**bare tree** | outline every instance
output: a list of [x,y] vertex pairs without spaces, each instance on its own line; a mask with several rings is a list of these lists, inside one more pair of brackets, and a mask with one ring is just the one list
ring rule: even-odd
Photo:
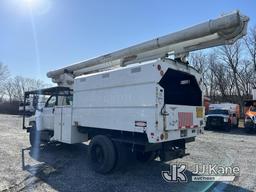
[[254,72],[253,69],[250,69],[253,71],[251,71],[252,73],[250,81],[251,83],[251,91],[252,89],[252,88],[256,88],[256,26],[252,27],[248,34],[244,39],[245,39],[245,44],[248,50],[251,60],[252,63],[254,67]]
[[252,62],[254,66],[254,70],[256,71],[256,26],[254,26],[250,31],[246,37],[244,38],[245,42],[245,44],[249,52]]
[[216,86],[216,83],[217,79],[214,72],[215,68],[213,67],[217,65],[216,55],[214,51],[213,51],[208,54],[208,71],[206,79],[208,80],[209,84],[209,95],[211,98],[215,96],[217,94],[218,90],[218,86]]
[[226,66],[219,62],[217,58],[216,51],[206,52],[208,53],[201,52],[197,52],[191,55],[190,62],[193,67],[198,70],[198,72],[202,74],[204,89],[207,97],[208,96],[213,97],[217,95],[222,95],[220,96],[225,97],[230,94],[233,90],[233,81],[230,80],[230,72]]
[[10,77],[3,85],[4,92],[10,103],[14,100],[16,99],[14,99],[15,97],[15,89],[13,85],[13,81]]
[[242,107],[244,98],[248,98],[250,94],[253,87],[256,87],[256,26],[251,29],[247,36],[242,40],[238,41],[232,45],[228,45],[206,51],[202,51],[191,54],[190,62],[192,66],[198,70],[202,74],[204,86],[204,90],[207,96],[211,97],[213,102],[234,102],[239,103]]
[[208,77],[209,69],[208,71],[209,65],[207,55],[202,52],[197,52],[192,54],[191,53],[190,61],[191,65],[202,75],[202,79],[204,87],[204,91],[207,96],[209,95],[209,81]]
[[219,94],[223,97],[227,97],[228,93],[227,91],[231,88],[230,87],[228,78],[227,68],[224,66],[218,63],[213,63],[211,66],[211,71],[214,77],[213,85],[211,86],[215,86],[217,89],[216,91],[215,89],[215,94]]
[[34,90],[42,88],[46,86],[45,83],[39,80],[37,80],[29,78],[25,78],[21,76],[17,76],[13,78],[12,82],[12,86],[13,86],[15,91],[14,96],[15,99],[21,101],[23,100],[24,93],[27,91]]
[[0,82],[1,82],[8,78],[10,74],[7,66],[1,63],[0,64]]
[[240,62],[240,68],[238,72],[239,81],[241,92],[242,90],[243,95],[248,96],[250,94],[253,87],[256,86],[255,81],[256,83],[256,80],[254,80],[255,76],[254,78],[255,72],[253,68],[255,68],[254,67],[251,61],[245,59]]
[[11,78],[4,84],[6,94],[9,99],[10,103],[11,102],[15,100],[19,101],[23,101],[23,97],[25,92],[27,91],[34,90],[46,87],[47,85],[42,81],[29,78],[25,78],[20,76],[15,76],[17,77]]
[[0,64],[0,99],[2,100],[4,96],[5,93],[4,84],[8,78],[10,74],[7,66],[1,63]]
[[229,68],[231,73],[229,78],[234,82],[235,87],[236,91],[236,95],[238,96],[239,103],[241,107],[241,111],[242,109],[243,101],[243,97],[239,83],[239,65],[241,57],[241,55],[242,45],[240,41],[238,41],[232,45],[228,45],[222,46],[219,50],[219,61],[225,66]]

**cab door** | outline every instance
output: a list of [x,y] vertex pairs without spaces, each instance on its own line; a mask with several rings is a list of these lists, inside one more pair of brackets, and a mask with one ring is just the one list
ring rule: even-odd
[[54,128],[54,119],[55,107],[57,104],[57,96],[51,96],[47,101],[45,107],[43,109],[42,113],[42,117],[43,123],[42,121],[43,130],[53,130]]

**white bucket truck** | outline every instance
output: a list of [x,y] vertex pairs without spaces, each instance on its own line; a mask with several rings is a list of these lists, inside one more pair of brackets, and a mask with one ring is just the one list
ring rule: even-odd
[[[64,68],[49,72],[47,76],[57,83],[58,87],[28,92],[25,94],[25,98],[32,94],[51,95],[42,110],[38,110],[36,116],[29,119],[29,127],[23,126],[30,134],[31,145],[35,147],[44,142],[55,141],[72,144],[84,142],[90,140],[89,149],[89,155],[93,168],[100,173],[107,173],[126,158],[127,154],[133,152],[139,160],[145,161],[158,156],[164,161],[185,156],[185,144],[194,140],[204,126],[204,115],[203,100],[201,88],[202,84],[202,78],[196,70],[189,66],[185,59],[190,51],[231,43],[246,34],[247,23],[249,19],[238,12],[234,12],[216,19],[196,25],[186,29],[102,56],[72,65]],[[170,55],[174,56],[170,60]]]

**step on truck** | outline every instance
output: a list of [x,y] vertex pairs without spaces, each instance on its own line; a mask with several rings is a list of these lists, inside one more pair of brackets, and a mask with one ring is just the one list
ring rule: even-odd
[[185,60],[189,52],[206,48],[232,43],[246,34],[248,17],[242,15],[238,12],[234,12],[215,19],[196,25],[180,31],[139,44],[108,54],[52,71],[48,72],[47,76],[59,86],[45,89],[25,92],[24,104],[31,95],[45,95],[48,99],[44,107],[37,109],[35,116],[29,118],[28,123],[23,116],[23,128],[29,132],[31,146],[35,148],[42,144],[54,141],[71,144],[80,143],[90,141],[88,150],[90,161],[95,171],[101,173],[108,173],[124,163],[128,156],[133,155],[139,160],[143,162],[159,157],[163,161],[167,161],[185,156],[186,143],[194,141],[196,136],[201,132],[204,126],[204,114],[202,84],[202,76]]

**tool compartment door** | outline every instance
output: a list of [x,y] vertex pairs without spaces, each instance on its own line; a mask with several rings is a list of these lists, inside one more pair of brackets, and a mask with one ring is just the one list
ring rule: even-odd
[[71,141],[71,107],[61,106],[55,108],[54,119],[54,140],[55,140],[66,143],[70,143]]
[[54,140],[59,141],[65,143],[71,144],[76,143],[80,143],[88,140],[87,134],[79,133],[76,127],[72,126],[72,107],[70,106],[59,106],[61,107],[56,107],[55,111],[54,122]]
[[62,107],[62,142],[67,143],[71,143],[72,132],[71,117],[71,107],[65,106],[66,107]]
[[197,128],[201,126],[203,120],[204,114],[204,107],[200,106],[192,106],[174,105],[166,105],[166,110],[168,114],[167,118],[166,119],[167,123],[166,130],[174,130],[190,128]]
[[61,134],[62,130],[62,107],[55,107],[54,118],[54,140],[61,141],[62,137],[62,132]]

